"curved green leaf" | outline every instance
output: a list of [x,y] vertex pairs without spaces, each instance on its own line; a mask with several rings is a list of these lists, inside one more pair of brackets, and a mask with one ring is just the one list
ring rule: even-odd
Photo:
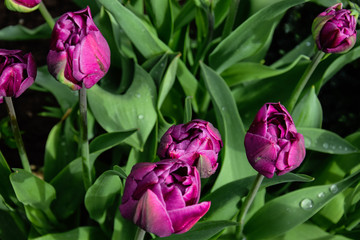
[[23,26],[22,25],[8,26],[4,28],[0,29],[0,40],[13,41],[27,40],[38,39],[47,39],[51,37],[51,30],[48,24],[43,24],[33,29],[30,29]]
[[79,227],[75,229],[66,232],[58,233],[53,233],[47,234],[43,236],[35,238],[32,238],[32,240],[70,240],[68,239],[75,240],[93,240],[106,239],[106,237],[99,228],[95,227],[91,227],[85,226],[87,227]]
[[[249,240],[254,239],[261,239],[274,237],[284,233],[297,226],[309,219],[336,196],[356,182],[360,181],[360,173],[358,172],[341,181],[334,184],[316,186],[305,188],[283,195],[268,202],[258,211],[251,217],[245,225],[244,231],[245,235]],[[261,231],[259,231],[259,226],[261,226]]]

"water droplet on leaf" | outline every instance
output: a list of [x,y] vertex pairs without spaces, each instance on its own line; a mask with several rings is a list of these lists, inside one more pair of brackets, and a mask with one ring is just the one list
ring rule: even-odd
[[144,115],[140,114],[139,116],[138,114],[138,119],[143,119],[144,117]]
[[303,199],[300,203],[300,207],[305,210],[309,210],[309,209],[313,208],[314,204],[312,200],[307,198]]
[[329,148],[329,144],[327,143],[323,143],[323,148],[328,149]]
[[325,197],[325,193],[324,192],[320,192],[320,194],[319,192],[317,196],[320,198],[324,198]]
[[338,188],[337,185],[333,184],[334,185],[331,185],[329,189],[331,193],[335,193],[334,194],[338,192]]

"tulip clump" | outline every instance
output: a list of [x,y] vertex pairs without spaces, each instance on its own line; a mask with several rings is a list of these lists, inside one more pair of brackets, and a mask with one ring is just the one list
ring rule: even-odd
[[20,50],[10,50],[0,49],[0,97],[18,97],[28,88],[34,83],[37,74],[37,70],[35,61],[31,53],[25,53]]
[[210,202],[203,202],[199,203],[200,193],[200,177],[196,168],[183,161],[176,159],[167,159],[154,163],[145,162],[136,164],[132,169],[130,174],[127,178],[120,208],[120,211],[123,217],[132,221],[143,229],[162,237],[168,236],[174,233],[182,233],[187,231],[210,209]]
[[259,111],[245,136],[245,148],[247,157],[249,162],[256,171],[268,178],[272,178],[275,173],[278,175],[282,175],[293,170],[299,166],[305,157],[305,147],[303,135],[297,132],[292,118],[286,109],[279,103],[266,103]]
[[216,170],[218,165],[217,158],[218,160],[218,155],[223,145],[219,131],[209,122],[197,119],[184,124],[174,125],[168,129],[161,139],[158,151],[158,156],[162,159],[171,158],[180,159],[188,163],[189,165],[196,166],[202,178],[210,177]]
[[33,11],[37,9],[38,9],[41,0],[5,0],[5,4],[8,9],[14,11],[25,13]]
[[89,6],[88,8],[75,12],[68,12],[61,16],[56,22],[52,34],[50,48],[47,58],[48,68],[49,72],[59,81],[67,85],[74,90],[79,90],[83,84],[86,88],[90,88],[95,84],[106,74],[110,66],[110,50],[107,42],[93,21]]
[[358,13],[353,10],[342,9],[342,2],[328,8],[314,19],[312,27],[312,33],[316,43],[318,49],[326,53],[343,53],[349,51],[353,47],[356,42],[356,28]]

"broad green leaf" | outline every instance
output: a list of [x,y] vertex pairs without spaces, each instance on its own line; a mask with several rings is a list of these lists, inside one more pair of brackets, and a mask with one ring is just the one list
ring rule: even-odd
[[[258,211],[248,221],[245,225],[244,231],[245,235],[248,239],[258,239],[275,237],[280,235],[301,224],[310,218],[315,214],[331,200],[340,193],[356,182],[360,181],[360,173],[358,172],[353,174],[341,181],[334,184],[323,185],[304,188],[294,191],[269,201]],[[262,226],[260,232],[258,226]]]
[[337,134],[330,131],[324,129],[314,128],[298,128],[298,132],[300,132],[304,136],[306,148],[312,150],[320,152],[328,153],[333,154],[348,154],[360,151],[354,146],[346,140],[342,138]]
[[[97,221],[102,226],[106,220],[107,210],[112,208],[113,205],[116,198],[120,195],[121,183],[118,172],[113,170],[108,170],[99,176],[95,183],[90,187],[86,193],[85,198],[85,206],[91,218]],[[115,206],[116,208],[119,206]]]
[[35,83],[39,85],[47,90],[52,93],[61,107],[61,108],[64,114],[69,108],[71,108],[77,103],[78,99],[78,92],[76,91],[72,91],[70,88],[54,79],[54,77],[48,72],[47,67],[48,66],[42,66],[44,67],[39,67],[38,70],[36,79]]
[[170,50],[161,40],[150,31],[147,27],[137,16],[124,6],[120,2],[116,1],[98,0],[98,2],[104,6],[107,11],[111,13],[126,34],[135,46],[142,54],[143,56],[147,58]]
[[11,173],[11,172],[10,168],[5,159],[3,155],[0,150],[0,196],[3,196],[5,201],[10,203],[10,200],[14,200],[15,198],[15,194],[10,182],[9,177]]
[[182,239],[191,240],[207,240],[222,230],[227,227],[234,226],[238,223],[231,221],[207,221],[205,222],[200,222],[195,225],[192,229],[185,233],[181,234],[174,234],[168,237],[160,238],[154,238],[157,240],[184,240]]
[[98,152],[98,151],[102,152],[112,147],[113,146],[117,145],[122,142],[127,138],[131,136],[132,134],[136,132],[136,129],[125,132],[116,132],[106,133],[98,136],[90,142],[89,147],[89,151],[92,153]]
[[16,213],[12,212],[4,211],[0,209],[0,239],[7,240],[24,240],[28,239],[27,234],[27,230],[23,219]]
[[249,62],[242,62],[235,64],[224,71],[221,75],[230,87],[239,84],[244,84],[249,81],[254,81],[275,76],[279,75],[291,70],[295,66],[296,66],[298,62],[307,57],[301,55],[296,59],[289,65],[281,69],[276,69],[270,66],[267,66],[259,63]]
[[49,209],[52,202],[56,197],[56,193],[54,187],[48,183],[44,181],[32,174],[24,170],[20,169],[16,169],[15,172],[10,175],[10,180],[13,187],[18,200],[25,205],[29,205],[34,208],[38,209],[45,210]]
[[13,41],[27,40],[40,39],[47,39],[51,37],[51,30],[48,24],[43,24],[33,29],[30,29],[23,26],[22,25],[8,26],[4,28],[0,29],[0,40]]
[[134,129],[139,129],[137,132],[125,140],[125,142],[138,149],[142,150],[145,142],[154,126],[157,118],[155,107],[156,95],[156,90],[155,85],[149,74],[140,67],[136,65],[134,79],[130,87],[125,94],[121,95],[113,94],[95,85],[90,89],[88,91],[88,97],[89,105],[94,116],[98,122],[107,132],[128,131]]
[[187,68],[183,61],[179,60],[178,65],[177,72],[177,76],[178,80],[184,91],[186,96],[191,96],[192,98],[193,109],[196,114],[199,110],[198,102],[197,101],[196,94],[199,90],[201,88],[198,83],[196,79]]
[[160,84],[159,91],[157,106],[158,109],[160,109],[166,97],[170,91],[174,84],[177,71],[179,55],[172,60],[166,72],[165,73],[164,77]]
[[[228,183],[222,186],[208,195],[201,199],[201,201],[211,201],[211,207],[205,216],[206,219],[211,220],[216,220],[231,219],[238,211],[238,205],[242,198],[246,196],[255,179],[255,176],[251,176],[244,178]],[[261,188],[272,186],[277,184],[293,182],[308,182],[313,180],[312,178],[304,175],[298,175],[291,173],[280,176],[275,176],[270,179],[265,178],[262,183]]]
[[236,63],[258,52],[266,43],[270,35],[272,35],[277,23],[282,16],[289,8],[308,1],[309,0],[290,0],[278,2],[262,9],[249,18],[237,28],[213,50],[209,58],[210,66],[218,72],[221,72]]
[[31,239],[32,240],[84,240],[93,240],[106,239],[106,237],[103,233],[99,228],[95,227],[83,226],[85,227],[79,227],[69,231],[65,232],[57,233],[53,233],[47,234],[43,236]]
[[232,97],[230,90],[222,78],[214,71],[203,63],[201,63],[201,73],[216,110],[216,115],[219,122],[219,130],[222,135],[222,139],[224,144],[223,150],[223,162],[220,171],[213,188],[214,190],[225,184],[241,178],[249,176],[255,173],[255,171],[250,165],[247,160],[243,143],[245,134],[245,130],[234,100]]
[[315,92],[315,87],[313,86],[307,91],[306,95],[302,97],[302,98],[299,102],[294,109],[292,113],[292,117],[294,121],[296,127],[300,128],[321,128],[322,122],[322,109],[321,104]]
[[174,27],[174,31],[176,31],[188,24],[195,18],[196,12],[196,7],[194,1],[186,1],[184,5],[182,7],[180,11],[175,18]]
[[224,19],[228,17],[229,13],[229,8],[230,10],[232,0],[217,0],[215,1],[214,2],[214,10],[215,23],[214,27],[217,28],[224,20]]
[[[138,229],[136,225],[131,221],[123,218],[119,210],[115,213],[114,222],[114,228],[111,240],[130,239],[134,239],[136,231]],[[120,205],[120,202],[117,204]]]
[[[148,71],[155,82],[157,86],[159,86],[163,78],[163,76],[167,67],[168,62],[169,58],[170,55],[166,53],[167,54],[162,55],[161,57],[151,68],[147,66],[148,64],[149,66],[153,59],[151,59],[143,64],[144,69]],[[158,59],[158,58],[159,57],[155,58]],[[149,69],[146,68],[148,67]]]

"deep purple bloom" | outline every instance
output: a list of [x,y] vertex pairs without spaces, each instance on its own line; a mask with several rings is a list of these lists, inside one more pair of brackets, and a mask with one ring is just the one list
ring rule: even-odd
[[47,58],[49,72],[59,81],[67,85],[74,90],[79,90],[83,83],[86,88],[90,88],[95,84],[106,74],[110,66],[110,49],[105,39],[95,24],[92,18],[89,6],[88,8],[75,12],[68,12],[61,16],[56,22],[52,34],[50,49]]
[[0,49],[0,97],[18,97],[29,87],[34,83],[36,77],[37,71],[36,64],[31,54],[32,53],[24,53],[20,50],[10,50]]
[[356,41],[356,27],[358,14],[346,9],[342,9],[342,2],[328,8],[323,12],[318,15],[314,20],[312,27],[312,33],[317,45],[318,49],[326,53],[343,53],[349,51],[354,45]]
[[293,121],[290,115],[285,108],[279,103],[266,103],[259,111],[245,136],[245,147],[247,158],[254,169],[266,177],[272,178],[275,172],[278,175],[282,175],[298,167],[304,159],[306,151],[302,134],[298,133],[296,129]]
[[38,8],[41,1],[42,0],[5,0],[5,4],[8,9],[14,11],[20,12],[24,12],[24,13],[33,11],[37,9]]
[[189,230],[210,208],[210,202],[206,202],[198,203],[200,195],[200,178],[197,169],[180,160],[174,159],[168,159],[153,163],[145,162],[136,164],[127,178],[121,204],[119,208],[123,217],[132,221],[147,232],[150,232],[162,237],[168,236],[174,233],[183,233]]
[[162,159],[171,158],[185,160],[189,165],[196,166],[202,178],[206,178],[212,175],[216,170],[218,165],[217,158],[218,160],[218,155],[223,145],[219,131],[209,122],[197,119],[184,124],[174,125],[169,128],[166,133],[162,136],[158,150],[158,156]]

